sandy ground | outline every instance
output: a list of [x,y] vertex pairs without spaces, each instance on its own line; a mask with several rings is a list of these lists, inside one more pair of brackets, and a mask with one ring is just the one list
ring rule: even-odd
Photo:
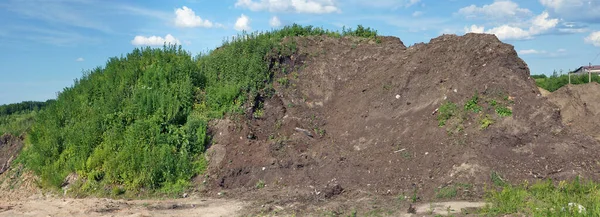
[[243,209],[247,204],[243,202],[231,200],[192,198],[188,198],[172,200],[130,200],[132,201],[91,198],[81,199],[47,197],[40,195],[34,195],[34,196],[21,200],[7,202],[0,200],[0,216],[107,216],[171,216],[175,217],[182,216],[204,216],[208,217],[229,216],[238,216]]

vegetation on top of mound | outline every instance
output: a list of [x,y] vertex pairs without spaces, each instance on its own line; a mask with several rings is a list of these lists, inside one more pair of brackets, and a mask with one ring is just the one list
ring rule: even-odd
[[65,88],[58,96],[56,101],[40,113],[30,132],[28,144],[20,156],[20,161],[40,176],[42,185],[49,187],[60,187],[67,175],[76,172],[83,182],[73,185],[79,191],[102,194],[103,189],[118,189],[119,194],[137,192],[143,189],[171,192],[179,192],[187,187],[191,178],[205,170],[206,164],[203,154],[208,137],[206,128],[209,120],[222,117],[229,113],[243,113],[245,101],[252,102],[259,94],[272,93],[273,72],[270,68],[284,57],[293,54],[297,50],[294,40],[283,40],[287,37],[300,36],[328,36],[333,37],[352,36],[374,38],[378,35],[374,30],[360,26],[355,30],[335,32],[309,26],[292,25],[276,31],[241,35],[223,43],[222,47],[194,58],[180,47],[166,46],[160,49],[142,48],[120,57],[110,58],[105,67],[88,71],[70,87]]
[[[565,74],[559,75],[555,73],[552,76],[548,77],[544,75],[533,75],[530,77],[534,78],[537,86],[549,91],[553,92],[568,84],[569,84],[569,74]],[[584,84],[589,82],[589,75],[571,75],[571,84],[577,85],[578,84]],[[600,83],[600,75],[596,74],[592,74],[591,79],[592,77],[592,82]]]

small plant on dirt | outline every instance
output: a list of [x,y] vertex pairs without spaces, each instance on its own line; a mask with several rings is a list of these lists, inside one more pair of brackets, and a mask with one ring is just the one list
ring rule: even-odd
[[494,185],[499,186],[501,187],[506,185],[506,183],[502,177],[496,171],[492,171],[490,177],[493,184],[494,182]]
[[264,110],[262,109],[258,109],[254,111],[253,115],[255,119],[259,119],[263,117],[264,115]]
[[480,121],[480,128],[483,130],[487,129],[488,127],[494,123],[494,119],[489,115],[485,115]]
[[261,189],[265,187],[265,182],[262,180],[260,180],[256,183],[255,188],[257,189]]
[[473,113],[478,113],[482,111],[484,109],[479,105],[478,104],[479,100],[479,96],[476,92],[475,94],[471,99],[466,102],[464,106],[465,110],[475,112]]
[[406,151],[404,152],[402,152],[402,157],[406,159],[408,159],[412,158],[412,154],[410,152]]
[[289,83],[289,79],[286,77],[281,77],[283,78],[279,78],[277,81],[279,84],[285,87],[288,87]]
[[507,117],[512,116],[512,110],[507,107],[503,106],[497,106],[495,110],[497,114],[501,117]]
[[418,194],[417,196],[417,191],[416,188],[413,192],[413,196],[412,194],[411,199],[412,203],[416,203],[419,199]]
[[458,193],[457,188],[457,187],[453,185],[454,186],[449,186],[438,189],[436,193],[436,197],[440,199],[451,199],[456,197]]
[[490,106],[494,107],[498,104],[497,101],[492,99],[492,100],[489,101]]
[[321,129],[317,127],[317,128],[314,129],[315,133],[316,133],[322,137],[323,136],[324,136],[326,131],[323,129]]
[[283,123],[282,120],[277,120],[275,124],[275,130],[276,130],[280,129]]
[[438,110],[438,114],[437,118],[438,120],[438,124],[440,127],[445,125],[447,120],[448,121],[451,118],[456,115],[457,109],[457,105],[454,103],[448,101],[441,105]]

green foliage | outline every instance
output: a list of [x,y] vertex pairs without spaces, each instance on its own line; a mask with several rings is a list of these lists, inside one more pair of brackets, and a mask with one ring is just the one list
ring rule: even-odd
[[485,115],[485,117],[484,115],[482,119],[481,117],[480,123],[480,127],[482,130],[486,129],[495,122],[493,118],[489,115]]
[[31,127],[35,120],[35,118],[38,113],[37,111],[31,111],[29,112],[25,111],[21,111],[23,112],[13,113],[9,115],[0,115],[0,135],[7,133],[11,134],[15,136],[19,136],[24,133],[28,131]]
[[495,109],[496,113],[501,117],[505,117],[512,116],[512,110],[507,107],[503,106],[497,106]]
[[555,185],[551,180],[537,182],[533,184],[523,183],[525,184],[514,186],[508,185],[500,190],[493,189],[487,192],[485,198],[489,205],[482,209],[482,215],[501,216],[514,214],[528,216],[596,216],[600,215],[600,184],[593,182],[583,182],[578,178],[571,181],[562,181]]
[[281,56],[290,55],[298,51],[294,36],[319,36],[340,37],[344,36],[375,37],[376,31],[360,26],[353,31],[334,32],[310,26],[291,25],[276,31],[244,34],[225,41],[221,47],[208,53],[202,53],[194,58],[180,47],[166,46],[161,49],[136,49],[126,55],[109,59],[105,67],[88,71],[70,87],[65,88],[58,96],[56,100],[39,113],[28,137],[30,141],[20,156],[21,161],[41,177],[41,182],[44,186],[59,187],[67,175],[74,172],[88,179],[80,187],[82,191],[89,192],[121,186],[128,194],[143,189],[166,193],[181,191],[189,186],[189,180],[195,175],[203,173],[207,164],[204,158],[205,144],[208,140],[207,124],[211,119],[220,118],[227,114],[240,114],[244,112],[243,104],[260,93],[272,93],[272,85],[275,71],[272,67],[281,60]]
[[438,114],[437,118],[438,120],[439,126],[443,126],[447,123],[445,122],[454,116],[455,116],[458,109],[457,105],[455,103],[449,102],[445,102],[440,106],[438,110]]
[[377,36],[377,31],[373,29],[369,28],[366,28],[361,25],[358,25],[355,31],[351,28],[347,29],[344,27],[342,31],[342,35],[347,36],[351,36],[367,38],[376,38]]
[[448,186],[437,190],[436,193],[436,198],[445,199],[451,199],[456,197],[458,193],[457,187],[453,185],[452,186]]
[[465,110],[475,112],[473,113],[478,113],[482,111],[483,108],[479,105],[478,106],[479,99],[479,95],[476,93],[472,98],[465,103],[464,108]]
[[[568,84],[569,82],[569,78],[568,74],[558,75],[555,74],[547,78],[543,78],[539,76],[535,78],[537,86],[549,91],[553,92]],[[581,84],[588,83],[589,79],[588,75],[571,75],[571,84]],[[600,83],[600,76],[597,74],[592,74],[592,82],[596,82]]]
[[544,74],[539,74],[541,75],[531,75],[532,78],[537,79],[544,79],[548,77]]
[[494,185],[499,186],[505,186],[506,184],[506,183],[502,177],[497,172],[493,171],[492,171],[490,175],[491,180]]
[[188,180],[198,171],[193,171],[194,162],[201,157],[205,141],[206,123],[191,114],[194,101],[194,85],[202,86],[202,81],[197,74],[199,70],[189,54],[180,48],[170,46],[159,49],[137,49],[123,57],[110,59],[104,68],[97,68],[86,73],[71,87],[66,88],[58,96],[57,100],[39,114],[29,136],[32,145],[27,146],[22,155],[27,166],[41,176],[42,185],[59,187],[66,175],[76,172],[101,186],[123,185],[127,189],[149,188],[156,189],[176,183],[180,180]]
[[256,184],[256,186],[255,184],[256,189],[261,189],[265,187],[265,182],[263,180],[259,180]]
[[0,116],[11,115],[11,114],[20,113],[26,113],[34,111],[38,111],[42,109],[46,106],[50,104],[56,100],[48,100],[44,102],[30,101],[25,101],[20,103],[16,103],[4,105],[0,105]]

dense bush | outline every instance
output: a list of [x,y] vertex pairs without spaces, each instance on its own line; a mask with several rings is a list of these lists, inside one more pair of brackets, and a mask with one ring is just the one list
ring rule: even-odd
[[242,106],[247,99],[255,96],[273,82],[273,72],[269,69],[272,59],[281,55],[289,55],[297,50],[293,39],[283,43],[287,37],[324,35],[335,37],[349,36],[376,37],[376,31],[360,26],[354,31],[334,32],[308,26],[292,25],[276,31],[241,35],[224,42],[220,48],[193,58],[179,47],[166,46],[161,49],[136,49],[123,57],[110,59],[104,68],[97,68],[86,73],[70,87],[64,89],[55,102],[41,112],[29,135],[30,143],[21,156],[21,161],[40,176],[43,184],[47,186],[60,186],[67,175],[75,172],[88,181],[80,187],[85,191],[96,189],[116,189],[121,193],[121,186],[126,190],[153,189],[181,190],[187,186],[191,177],[202,172],[205,166],[203,154],[207,140],[206,129],[209,120],[233,112],[244,112]]

